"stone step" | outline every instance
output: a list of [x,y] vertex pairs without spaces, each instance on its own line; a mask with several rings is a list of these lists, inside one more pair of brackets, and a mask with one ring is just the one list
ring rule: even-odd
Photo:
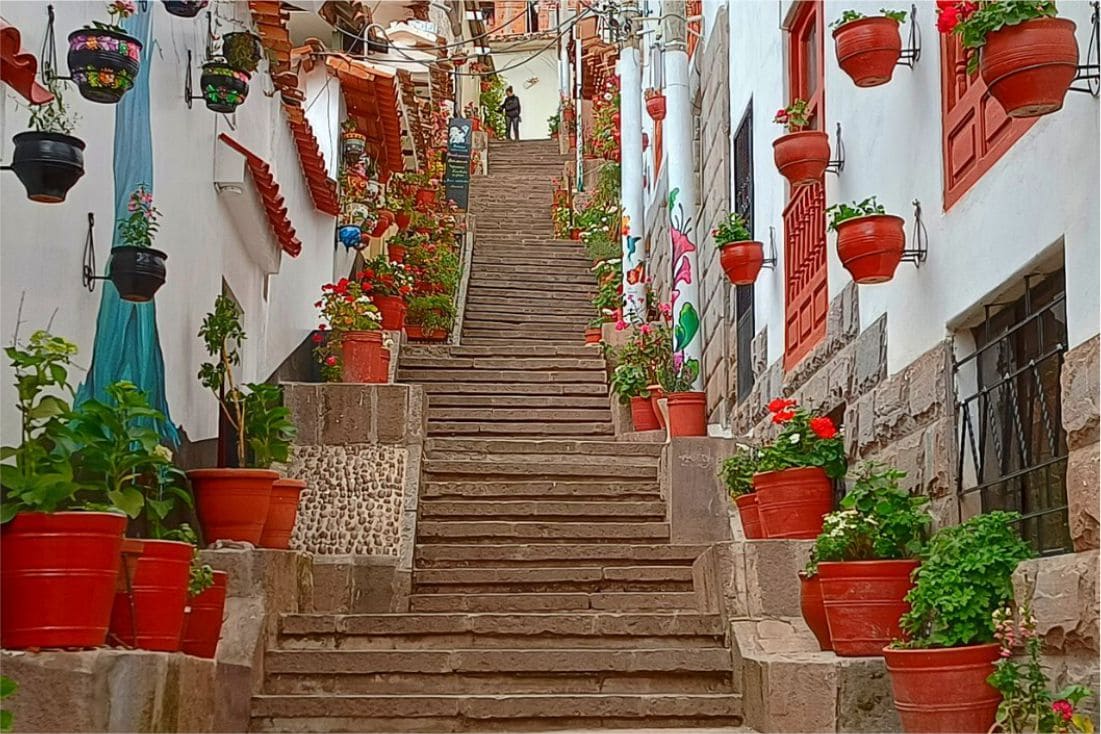
[[718,615],[684,613],[673,615],[657,613],[602,613],[578,614],[547,613],[391,614],[284,614],[280,621],[279,649],[401,649],[415,646],[422,649],[470,649],[503,648],[526,649],[604,647],[632,648],[719,647],[724,640],[724,627]]
[[470,289],[482,293],[497,289],[506,290],[510,295],[514,295],[517,290],[525,290],[532,294],[539,293],[548,293],[558,295],[576,294],[591,298],[597,291],[595,280],[590,276],[587,281],[568,279],[541,280],[517,278],[507,278],[484,276],[474,273],[471,277],[469,283]]
[[583,303],[590,304],[595,291],[595,287],[586,292],[566,290],[559,292],[552,289],[538,290],[508,287],[500,284],[482,284],[472,288],[468,291],[469,303],[483,303],[497,305],[504,304],[513,304],[517,312],[525,311],[517,305],[525,302],[532,303],[550,299],[558,303],[573,304]]
[[459,521],[423,520],[418,523],[416,534],[418,543],[444,542],[490,543],[531,541],[556,542],[616,540],[620,542],[669,540],[669,525],[665,522],[559,522],[537,521]]
[[695,592],[608,592],[586,593],[566,593],[432,594],[412,594],[409,598],[411,612],[491,611],[558,611],[613,610],[697,610]]
[[595,463],[604,466],[608,456],[613,455],[620,461],[625,457],[660,457],[664,446],[654,443],[587,440],[583,441],[549,441],[454,439],[429,439],[425,448],[432,458],[450,451],[457,454],[454,458],[469,458],[473,454],[548,454],[552,455],[561,454],[593,456],[597,457]]
[[[493,395],[568,395],[608,396],[608,388],[606,384],[592,383],[572,383],[550,382],[545,383],[475,382],[464,381],[462,382],[436,382],[424,383],[422,386],[429,395],[440,393],[456,395],[468,395],[472,394]],[[399,382],[412,382],[403,372],[399,371]]]
[[597,454],[578,454],[566,456],[558,454],[535,455],[494,453],[490,455],[476,455],[461,459],[437,457],[433,451],[432,456],[423,462],[422,471],[431,479],[472,476],[482,480],[493,478],[580,478],[588,480],[600,479],[604,481],[643,480],[658,481],[658,463],[655,457],[622,455],[614,462]]
[[[502,277],[519,276],[523,280],[530,278],[545,278],[547,274],[546,263],[509,261],[491,262],[489,257],[484,261],[476,256],[472,261],[472,273],[479,277],[486,276],[498,276]],[[594,279],[590,263],[586,261],[570,262],[564,262],[555,257],[554,266],[554,271],[557,277],[567,278],[571,281],[590,282]]]
[[439,437],[451,436],[457,437],[538,437],[551,439],[582,438],[615,435],[612,423],[578,423],[574,422],[548,423],[507,422],[495,423],[452,421],[430,421],[428,423],[428,435]]
[[[549,303],[538,307],[540,311],[549,317],[554,316],[564,317],[570,319],[576,328],[585,329],[588,322],[595,312],[591,303],[581,304],[557,304]],[[518,313],[515,302],[492,303],[489,299],[483,299],[483,302],[468,302],[465,313],[467,318],[496,315],[509,315]],[[530,313],[528,310],[520,313]]]
[[577,338],[579,334],[583,336],[587,319],[581,316],[570,316],[565,320],[557,323],[547,320],[540,322],[530,322],[519,320],[496,320],[476,315],[467,315],[463,323],[463,335],[483,334],[488,335],[497,335],[501,333],[514,333],[518,331],[525,334],[527,338],[542,341],[550,339]]
[[574,358],[564,357],[533,357],[521,360],[514,357],[474,357],[452,356],[442,357],[407,355],[403,350],[401,356],[401,365],[403,369],[418,368],[437,368],[475,370],[506,370],[521,367],[525,370],[575,371],[590,370],[604,372],[606,363],[599,355],[589,351],[587,358],[579,357]]
[[507,369],[417,368],[400,369],[401,381],[417,383],[465,381],[494,383],[503,382],[515,385],[526,383],[551,383],[562,384],[585,383],[602,385],[606,383],[606,375],[603,370],[587,369]]
[[535,397],[529,396],[490,396],[440,395],[432,395],[429,404],[430,408],[444,407],[463,408],[518,408],[533,409],[544,408],[567,409],[600,408],[606,410],[610,407],[607,398],[600,397],[556,396]]
[[510,566],[522,564],[540,567],[564,566],[569,567],[598,564],[603,566],[618,565],[678,565],[691,567],[695,559],[707,549],[706,545],[606,543],[580,543],[567,545],[542,543],[522,544],[441,544],[419,545],[415,550],[414,559],[416,568]]
[[453,346],[443,345],[403,345],[401,352],[402,363],[406,362],[406,357],[425,356],[483,357],[501,358],[506,357],[517,360],[538,359],[545,359],[557,357],[570,358],[599,358],[589,347],[574,347],[550,346],[539,348],[531,346],[501,347],[475,347],[460,345]]
[[641,480],[605,481],[543,479],[487,480],[439,480],[426,476],[421,492],[421,498],[510,498],[517,497],[591,499],[630,499],[656,501],[661,498],[656,480],[649,482]]
[[651,520],[664,521],[666,513],[665,503],[658,501],[645,502],[631,501],[578,501],[546,500],[540,501],[524,500],[504,501],[422,500],[419,505],[421,519],[466,519],[491,518],[495,520],[540,518],[544,520],[557,519],[581,519],[592,521],[629,519],[639,521]]
[[526,329],[537,329],[543,332],[552,331],[565,331],[576,332],[579,328],[583,330],[587,325],[589,311],[579,308],[566,312],[555,312],[539,313],[521,312],[514,309],[477,307],[466,311],[465,323],[477,322],[482,326],[493,328],[515,328],[519,326]]
[[599,422],[611,419],[608,407],[584,409],[541,408],[474,408],[438,407],[430,405],[428,413],[429,421],[472,421],[476,422],[493,421],[545,422],[549,423],[570,422]]
[[487,346],[497,344],[506,344],[518,342],[536,344],[552,344],[568,346],[584,345],[583,336],[579,335],[575,337],[559,336],[548,336],[540,337],[521,332],[468,334],[464,331],[460,338],[462,343],[477,346]]
[[413,589],[416,594],[552,593],[647,592],[651,593],[692,592],[692,568],[685,566],[671,566],[637,567],[616,567],[488,568],[454,568],[420,569],[413,573]]
[[[472,258],[472,268],[488,265],[503,266],[514,266],[520,268],[537,268],[541,275],[545,276],[547,272],[547,264],[546,259],[535,254],[526,256],[524,252],[514,252],[512,256],[504,255],[474,254]],[[575,269],[583,269],[591,273],[592,263],[580,248],[573,251],[560,251],[555,253],[554,262],[554,268],[565,267],[571,272]]]
[[437,695],[418,694],[395,695],[260,695],[254,697],[250,732],[394,732],[523,731],[570,728],[575,730],[604,728],[635,729],[659,726],[738,726],[742,719],[741,698],[731,693],[520,693],[503,695],[495,693],[480,695],[461,694]]

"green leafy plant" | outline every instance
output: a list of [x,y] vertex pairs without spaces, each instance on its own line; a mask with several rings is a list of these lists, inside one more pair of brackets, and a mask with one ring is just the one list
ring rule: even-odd
[[1021,539],[1015,526],[1020,514],[996,511],[976,516],[957,526],[945,527],[933,535],[915,577],[915,585],[906,598],[912,609],[900,619],[901,628],[908,640],[903,646],[913,648],[938,648],[990,643],[994,640],[993,612],[1004,607],[1012,598],[1012,574],[1019,562],[1032,557],[1033,552]]
[[623,363],[616,366],[612,373],[610,382],[611,388],[618,396],[621,403],[626,404],[634,397],[649,397],[648,386],[648,376],[645,368],[637,364]]
[[276,462],[285,463],[289,457],[290,447],[298,431],[290,418],[290,410],[283,405],[283,390],[281,386],[262,383],[254,383],[246,385],[249,391],[244,398],[244,431],[250,451],[252,467],[267,468]]
[[62,86],[57,78],[51,78],[46,81],[45,86],[53,96],[52,100],[43,104],[30,106],[29,126],[37,132],[48,133],[57,133],[71,135],[79,118],[65,103],[63,97]]
[[[15,693],[18,688],[18,684],[12,679],[6,676],[0,675],[0,701],[9,697]],[[13,720],[12,712],[4,709],[0,709],[0,732],[9,732],[12,730]]]
[[[1082,732],[1092,734],[1094,727],[1092,720],[1086,715],[1075,710],[1082,701],[1093,696],[1093,691],[1083,685],[1071,685],[1053,694],[1049,688],[1049,682],[1041,662],[1042,640],[1038,634],[1036,620],[1027,606],[1019,609],[1019,620],[1015,620],[1012,607],[996,610],[992,616],[994,635],[1001,647],[1001,659],[995,663],[995,672],[987,679],[1003,696],[997,712],[996,725],[998,730],[1007,734],[1024,734],[1032,732]],[[1023,643],[1027,659],[1023,664],[1011,659]]]
[[770,402],[768,406],[773,424],[781,426],[779,435],[771,442],[761,448],[759,456],[759,472],[765,472],[806,467],[821,467],[831,479],[840,479],[846,474],[847,464],[843,438],[839,430],[828,417],[813,415],[797,405],[796,400],[777,398]]
[[153,205],[153,197],[144,184],[140,184],[131,195],[128,204],[129,216],[118,223],[118,227],[121,241],[124,245],[145,248],[151,247],[154,238],[159,227],[157,220],[160,216],[160,212]]
[[658,383],[666,394],[694,391],[694,386],[699,374],[699,363],[695,360],[683,360],[680,354],[673,354],[672,358],[659,365],[657,372]]
[[555,113],[555,114],[547,118],[548,130],[549,136],[556,136],[559,131],[561,123],[560,113]]
[[849,204],[843,203],[833,205],[826,209],[826,213],[829,218],[828,230],[837,231],[838,225],[850,219],[866,216],[886,213],[885,208],[877,202],[876,197],[872,196],[862,201]]
[[729,495],[734,498],[752,493],[754,489],[752,480],[754,475],[758,470],[758,460],[755,450],[750,447],[739,445],[731,456],[724,460],[720,468],[719,476]]
[[621,257],[622,249],[619,239],[613,239],[606,230],[600,229],[590,235],[583,243],[586,253],[593,262],[599,262]]
[[481,79],[482,89],[479,100],[481,106],[485,111],[485,117],[484,121],[487,127],[492,130],[497,138],[506,138],[505,116],[500,109],[504,99],[505,82],[497,73]]
[[[864,13],[854,10],[848,9],[843,12],[841,16],[830,25],[831,29],[836,29],[848,23],[868,17]],[[880,8],[880,13],[882,17],[886,17],[899,23],[905,22],[906,16],[906,11],[901,11],[889,10]]]
[[807,101],[800,99],[795,99],[788,107],[779,109],[773,119],[773,122],[784,126],[788,133],[793,133],[798,132],[806,128],[809,123],[810,117],[807,107],[808,105]]
[[[1056,3],[1052,0],[962,0],[958,2],[937,2],[937,26],[940,33],[957,35],[963,48],[974,51],[981,49],[986,43],[987,35],[992,32],[1040,18],[1057,17]],[[980,58],[979,53],[971,53],[967,62],[967,73],[973,73],[978,69]]]
[[597,280],[597,291],[591,300],[596,314],[590,322],[590,326],[595,327],[607,322],[615,321],[619,313],[622,295],[622,278],[621,261],[617,258],[602,261],[593,267]]
[[825,516],[822,533],[818,537],[806,570],[808,576],[816,575],[818,562],[909,559],[918,557],[924,546],[928,527],[932,519],[926,509],[928,497],[912,495],[899,486],[899,481],[906,476],[905,472],[874,462],[866,462],[861,468],[853,486],[840,503],[841,509]]
[[736,242],[749,241],[753,239],[752,233],[749,229],[745,217],[738,213],[732,212],[716,227],[710,233],[719,247]]
[[448,332],[452,329],[457,310],[454,299],[450,296],[445,294],[414,296],[409,302],[407,316],[409,323],[421,326],[426,331],[442,330]]

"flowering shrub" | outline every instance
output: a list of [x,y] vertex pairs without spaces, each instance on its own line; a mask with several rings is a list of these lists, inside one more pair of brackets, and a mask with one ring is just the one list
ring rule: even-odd
[[809,123],[809,118],[806,101],[801,99],[796,99],[786,108],[778,110],[772,122],[784,125],[788,133],[798,132],[806,128]]
[[917,557],[923,548],[927,530],[932,518],[925,509],[929,498],[922,496],[912,496],[898,485],[905,472],[873,462],[866,462],[853,486],[840,503],[841,509],[825,516],[822,533],[818,537],[806,570],[808,576],[816,575],[818,562],[906,559]]
[[605,81],[603,92],[593,99],[593,121],[591,129],[591,137],[586,142],[587,146],[594,155],[609,160],[618,161],[620,157],[620,94],[618,77],[612,77]]
[[821,467],[831,479],[839,479],[845,475],[847,465],[843,439],[838,429],[828,417],[812,415],[798,405],[795,400],[776,398],[768,406],[774,424],[781,426],[780,432],[776,439],[762,448],[760,454],[759,471],[764,472],[795,468],[812,467]]
[[[964,49],[976,50],[985,45],[987,33],[1039,18],[1058,16],[1054,0],[937,0],[937,28],[942,34],[957,34]],[[972,74],[978,67],[979,55],[973,52],[968,59],[967,71]]]
[[[1049,683],[1040,661],[1042,641],[1037,632],[1035,618],[1027,607],[1018,609],[1019,622],[1015,620],[1011,606],[995,611],[992,616],[995,638],[1000,644],[1001,659],[995,665],[995,672],[987,679],[1002,695],[996,719],[998,729],[1007,734],[1016,734],[1026,732],[1094,732],[1093,722],[1088,716],[1075,712],[1080,702],[1094,695],[1090,689],[1081,685],[1071,685],[1054,694],[1049,691]],[[1028,659],[1023,665],[1010,659],[1022,642]]]
[[661,304],[663,320],[653,323],[649,322],[630,324],[620,318],[616,323],[616,330],[621,331],[631,327],[632,331],[621,348],[605,347],[605,356],[614,363],[636,365],[644,370],[648,386],[658,384],[658,371],[661,365],[672,359],[672,329],[670,324],[671,310],[668,304]]
[[322,322],[318,327],[321,332],[330,329],[336,332],[377,330],[381,327],[381,317],[371,299],[370,294],[359,281],[342,278],[338,282],[322,285],[322,298],[313,305],[319,309]]
[[596,314],[590,322],[590,326],[597,327],[604,323],[617,321],[620,314],[620,306],[622,299],[622,264],[620,259],[614,258],[599,262],[592,269],[596,276],[598,286],[597,291],[592,301]]
[[739,445],[733,455],[724,460],[720,469],[719,476],[730,496],[734,498],[752,493],[754,489],[752,481],[753,476],[758,470],[758,460],[755,450],[749,447]]
[[120,239],[123,245],[144,248],[150,247],[159,227],[157,220],[160,216],[160,212],[153,205],[153,196],[142,183],[132,193],[128,202],[127,208],[130,213],[129,217],[119,222],[118,227]]
[[728,217],[710,232],[717,245],[721,247],[726,244],[752,240],[752,234],[747,225],[745,217],[733,211]]
[[357,276],[362,291],[373,296],[406,296],[412,293],[414,280],[412,274],[408,272],[403,264],[390,262],[387,257],[381,256],[365,263],[364,268]]

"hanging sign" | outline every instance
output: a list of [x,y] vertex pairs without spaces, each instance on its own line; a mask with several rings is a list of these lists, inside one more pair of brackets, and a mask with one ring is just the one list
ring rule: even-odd
[[452,201],[461,209],[465,211],[468,207],[468,202],[473,128],[470,120],[465,118],[451,118],[448,125],[448,144],[444,178],[447,198]]

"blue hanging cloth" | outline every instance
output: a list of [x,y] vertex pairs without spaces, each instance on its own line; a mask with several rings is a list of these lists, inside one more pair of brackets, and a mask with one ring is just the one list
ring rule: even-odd
[[[166,417],[155,426],[164,439],[173,446],[179,445],[179,436],[170,416],[165,387],[165,366],[157,329],[155,301],[136,303],[121,299],[114,285],[107,279],[103,284],[91,365],[86,380],[77,389],[76,404],[92,398],[106,401],[106,386],[121,380],[128,380],[145,392],[151,405]],[[116,105],[114,148],[114,195],[116,223],[130,216],[127,207],[131,192],[142,184],[153,193],[153,162],[149,97],[150,69],[153,59],[151,25],[152,9],[145,3],[138,3],[139,11],[122,22],[123,29],[143,43],[140,69],[133,87]],[[112,240],[112,248],[122,245],[116,225]]]

